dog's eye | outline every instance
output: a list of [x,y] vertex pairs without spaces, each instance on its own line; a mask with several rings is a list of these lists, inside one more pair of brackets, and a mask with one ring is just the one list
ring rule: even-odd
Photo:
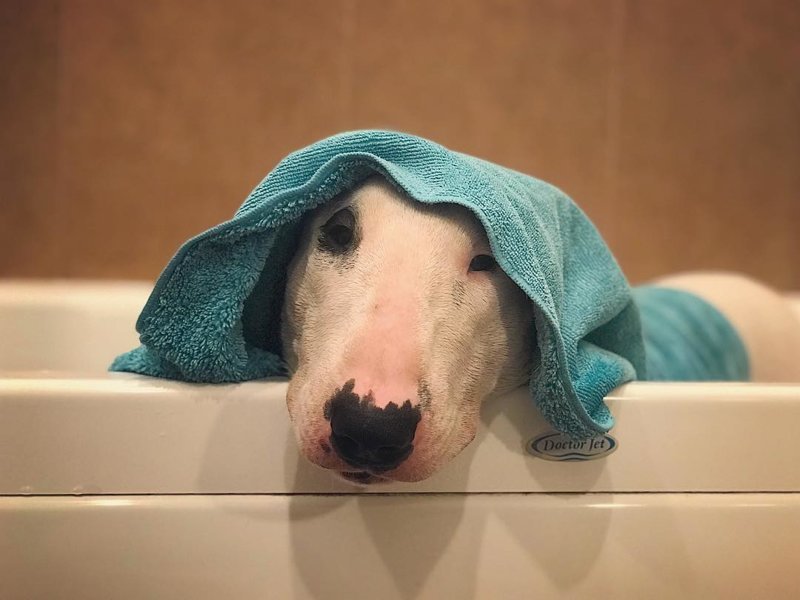
[[338,211],[322,226],[320,231],[319,242],[321,249],[334,253],[342,253],[349,250],[353,247],[355,239],[355,216],[350,208],[345,208]]
[[471,261],[469,267],[469,272],[484,271],[493,271],[497,266],[495,259],[490,255],[485,254],[475,255]]

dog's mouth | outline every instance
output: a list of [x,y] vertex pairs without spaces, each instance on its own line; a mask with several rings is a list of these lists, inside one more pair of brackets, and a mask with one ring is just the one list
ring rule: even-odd
[[337,474],[347,482],[359,485],[369,485],[379,483],[385,483],[389,481],[387,478],[375,475],[367,471],[337,471]]

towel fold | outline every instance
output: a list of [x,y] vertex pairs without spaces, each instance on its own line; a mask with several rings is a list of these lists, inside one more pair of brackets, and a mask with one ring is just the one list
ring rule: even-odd
[[[484,226],[498,264],[532,300],[540,358],[531,376],[530,391],[544,417],[557,429],[579,440],[608,430],[614,422],[602,398],[615,387],[634,378],[646,378],[645,344],[638,306],[622,272],[597,230],[575,203],[557,188],[537,179],[446,148],[415,136],[389,131],[356,131],[331,137],[288,155],[251,193],[232,219],[187,241],[164,270],[137,322],[142,346],[116,358],[110,369],[195,382],[233,382],[285,374],[279,336],[279,322],[287,267],[297,239],[300,216],[376,172],[395,183],[412,198],[423,203],[457,203],[471,210]],[[685,363],[671,367],[663,351],[647,364],[661,377],[680,379]],[[662,318],[657,306],[674,301],[673,296],[648,295],[646,317]],[[702,337],[687,337],[683,343],[708,345],[699,353],[705,356],[719,350]],[[718,378],[718,372],[701,364],[693,364],[691,376]],[[682,298],[697,311],[709,310],[727,323],[711,306]],[[728,331],[714,340],[738,338],[728,323]],[[660,326],[645,328],[658,343]],[[702,318],[694,323],[703,328]]]

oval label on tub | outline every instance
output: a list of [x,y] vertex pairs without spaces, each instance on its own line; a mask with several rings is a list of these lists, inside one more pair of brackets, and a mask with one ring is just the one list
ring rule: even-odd
[[546,460],[559,461],[586,461],[602,458],[615,451],[618,445],[617,440],[608,434],[602,434],[583,441],[575,441],[566,434],[550,431],[530,440],[527,444],[527,449],[530,454]]

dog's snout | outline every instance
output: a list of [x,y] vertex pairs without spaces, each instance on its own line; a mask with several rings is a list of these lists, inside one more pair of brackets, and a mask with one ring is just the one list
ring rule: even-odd
[[411,455],[416,428],[421,417],[419,408],[412,406],[410,400],[406,400],[400,405],[390,402],[384,408],[376,407],[370,396],[362,399],[356,394],[352,393],[353,385],[352,380],[336,393],[327,406],[326,415],[330,421],[331,428],[330,443],[341,458],[353,467],[367,469],[374,472],[381,472],[395,468]]

